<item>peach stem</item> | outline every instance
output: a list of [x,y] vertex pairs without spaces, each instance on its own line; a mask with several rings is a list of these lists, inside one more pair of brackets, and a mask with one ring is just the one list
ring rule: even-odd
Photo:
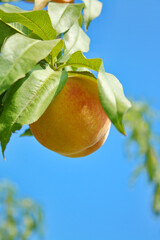
[[34,2],[34,6],[33,10],[41,10],[51,1],[49,0],[35,0]]

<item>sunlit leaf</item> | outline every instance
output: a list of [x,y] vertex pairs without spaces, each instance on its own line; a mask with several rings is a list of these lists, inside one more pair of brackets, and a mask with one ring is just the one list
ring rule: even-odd
[[107,73],[104,72],[103,68],[103,66],[98,75],[98,84],[99,94],[102,106],[106,112],[108,116],[117,129],[123,134],[125,135],[125,131],[123,121],[124,114],[126,113],[131,106],[131,105],[130,101],[126,98],[124,94],[122,85],[121,84],[117,78],[111,74]]
[[5,22],[9,23],[18,22],[22,24],[31,30],[40,37],[45,40],[55,39],[57,34],[56,35],[56,30],[54,30],[52,26],[51,21],[47,12],[43,10],[35,11],[24,11],[21,9],[17,7],[10,4],[2,4],[4,5],[0,5],[0,18]]
[[49,3],[48,8],[48,12],[50,16],[52,23],[53,27],[56,29],[58,34],[66,32],[69,28],[70,29],[73,24],[78,21],[79,18],[81,14],[81,12],[84,6],[84,4],[74,4],[62,3],[64,4],[58,3]]
[[84,17],[85,26],[86,30],[87,30],[91,21],[99,16],[101,12],[102,8],[102,3],[100,1],[96,0],[83,0],[84,4],[85,2]]
[[57,53],[57,49],[60,50],[63,46],[62,40],[52,40],[44,41],[31,39],[19,34],[15,34],[9,38],[3,47],[1,52],[0,61],[0,94],[4,92],[9,86],[19,79],[25,76],[25,74],[33,68],[37,62],[38,62],[49,55],[48,54],[52,51]]
[[65,35],[64,33],[64,39],[65,47],[64,54],[59,60],[59,62],[63,62],[68,60],[71,55],[77,51],[88,52],[89,50],[90,39],[89,38],[81,28],[78,22],[76,22],[70,29]]
[[84,67],[98,72],[99,71],[102,64],[102,59],[97,58],[93,59],[88,59],[85,57],[84,56],[81,51],[76,51],[78,52],[73,53],[67,61],[66,60],[65,66],[82,67]]

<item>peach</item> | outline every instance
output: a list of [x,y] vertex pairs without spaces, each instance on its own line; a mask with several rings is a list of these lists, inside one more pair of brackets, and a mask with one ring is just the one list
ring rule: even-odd
[[102,107],[99,99],[97,81],[96,79],[85,76],[79,75],[69,76],[66,83],[64,87],[51,103],[47,109],[39,119],[35,123],[30,124],[30,128],[32,132],[35,137],[41,144],[47,148],[60,154],[69,157],[80,157],[88,155],[92,153],[101,147],[105,141],[108,135],[110,128],[111,123],[108,117]]

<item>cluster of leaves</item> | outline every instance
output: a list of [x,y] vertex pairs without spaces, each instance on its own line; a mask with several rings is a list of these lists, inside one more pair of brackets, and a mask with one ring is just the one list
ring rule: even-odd
[[129,158],[139,160],[140,162],[138,167],[135,171],[133,178],[134,179],[144,170],[146,171],[148,178],[150,182],[154,187],[154,192],[153,209],[156,214],[160,214],[160,165],[158,160],[160,156],[158,147],[160,142],[159,133],[155,132],[154,130],[157,119],[158,113],[151,109],[149,105],[144,102],[134,102],[131,109],[128,112],[125,117],[125,121],[129,132],[129,135],[126,141],[126,151]]
[[28,198],[24,198],[20,199],[14,186],[11,184],[7,182],[1,182],[0,185],[0,239],[3,240],[25,240],[29,239],[29,237],[33,236],[38,238],[39,239],[42,235],[42,229],[43,217],[41,209],[37,204],[30,199]]
[[[0,46],[1,50],[0,63],[0,139],[3,155],[7,144],[9,141],[12,133],[19,129],[24,125],[30,124],[38,119],[61,90],[64,86],[68,77],[72,74],[92,78],[95,76],[90,73],[88,69],[98,72],[98,86],[100,99],[104,109],[114,125],[121,133],[125,134],[124,128],[122,120],[124,114],[130,106],[130,102],[124,97],[123,89],[117,78],[112,75],[105,72],[102,59],[86,59],[83,53],[89,50],[90,39],[81,27],[84,23],[86,31],[92,20],[100,14],[102,5],[99,1],[95,0],[90,1],[84,0],[85,3],[75,4],[69,4],[49,3],[48,10],[24,11],[19,8],[9,4],[4,4],[0,6]],[[69,68],[72,72],[68,71]]]

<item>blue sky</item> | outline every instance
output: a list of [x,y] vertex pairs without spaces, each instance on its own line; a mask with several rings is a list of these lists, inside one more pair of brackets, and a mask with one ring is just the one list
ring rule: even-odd
[[[42,147],[34,138],[19,138],[17,133],[13,136],[11,141],[8,145],[6,153],[7,162],[1,161],[0,179],[8,179],[16,184],[23,196],[29,196],[40,203],[44,209],[46,225],[46,233],[45,240],[107,240],[143,240],[160,240],[160,218],[155,217],[151,210],[151,199],[153,191],[152,187],[148,185],[145,175],[140,176],[134,187],[129,186],[129,181],[135,165],[133,162],[129,162],[124,154],[124,138],[112,127],[109,137],[103,147],[95,153],[85,158],[73,159],[63,157]],[[92,23],[88,32],[91,39],[91,48],[87,56],[92,58],[99,57],[103,59],[106,71],[114,74],[122,82],[126,95],[133,97],[137,100],[141,99],[145,99],[153,103],[156,108],[160,110],[160,83],[159,79],[160,73],[160,0],[104,0],[102,15]],[[17,5],[25,9],[32,9],[32,4],[20,1]]]

